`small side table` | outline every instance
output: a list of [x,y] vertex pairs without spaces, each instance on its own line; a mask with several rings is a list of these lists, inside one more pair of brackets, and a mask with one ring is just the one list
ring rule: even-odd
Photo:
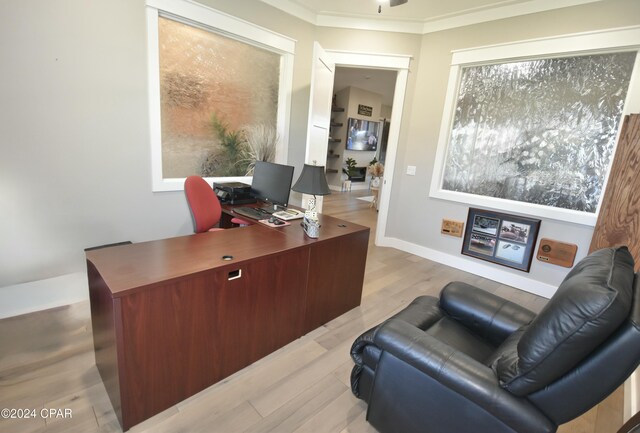
[[351,191],[351,181],[349,180],[345,180],[342,184],[342,191]]
[[375,207],[376,211],[378,208],[378,203],[379,187],[371,187],[371,190],[373,194],[373,198],[370,204],[370,207]]

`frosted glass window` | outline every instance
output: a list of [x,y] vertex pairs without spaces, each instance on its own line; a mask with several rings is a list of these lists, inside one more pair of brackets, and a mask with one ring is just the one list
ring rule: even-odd
[[275,131],[277,120],[281,55],[222,35],[159,16],[158,26],[162,152],[162,178],[182,178],[194,174],[210,177],[245,176],[253,154],[246,140],[246,131],[259,127],[261,131]]
[[545,59],[466,67],[462,69],[443,176],[442,189],[592,213],[596,212],[614,147],[636,55],[635,51]]

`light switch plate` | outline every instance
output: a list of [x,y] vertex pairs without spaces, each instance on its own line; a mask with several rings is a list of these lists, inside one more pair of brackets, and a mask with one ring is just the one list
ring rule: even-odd
[[416,166],[407,166],[407,172],[406,170],[407,175],[412,175],[412,176],[416,174]]
[[464,225],[465,222],[446,219],[442,219],[441,233],[444,234],[457,237],[462,237]]

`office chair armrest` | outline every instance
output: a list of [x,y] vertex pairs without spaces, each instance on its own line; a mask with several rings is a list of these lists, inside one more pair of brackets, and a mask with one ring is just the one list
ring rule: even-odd
[[521,306],[496,295],[462,282],[451,282],[442,289],[440,297],[440,308],[444,311],[453,319],[459,322],[473,332],[496,345],[500,345],[507,337],[521,327],[531,322],[536,314]]
[[[390,319],[377,330],[374,337],[374,342],[383,352],[391,355],[401,361],[401,365],[411,366],[407,374],[416,374],[415,369],[431,378],[432,382],[440,384],[444,388],[466,399],[482,411],[488,412],[518,432],[553,432],[557,426],[525,398],[517,397],[500,387],[498,379],[491,368],[482,364],[474,359],[401,320]],[[404,373],[397,371],[385,371],[382,359],[376,371],[376,382],[385,375],[396,376]],[[428,390],[422,390],[418,392],[431,392]]]

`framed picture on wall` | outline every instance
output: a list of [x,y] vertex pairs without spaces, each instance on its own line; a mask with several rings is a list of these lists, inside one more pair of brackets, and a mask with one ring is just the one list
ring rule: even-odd
[[462,249],[462,254],[514,268],[529,273],[541,220],[473,208],[470,207]]
[[379,137],[380,127],[380,122],[349,118],[348,123],[346,146],[346,150],[367,151],[373,151],[377,150],[377,145]]

